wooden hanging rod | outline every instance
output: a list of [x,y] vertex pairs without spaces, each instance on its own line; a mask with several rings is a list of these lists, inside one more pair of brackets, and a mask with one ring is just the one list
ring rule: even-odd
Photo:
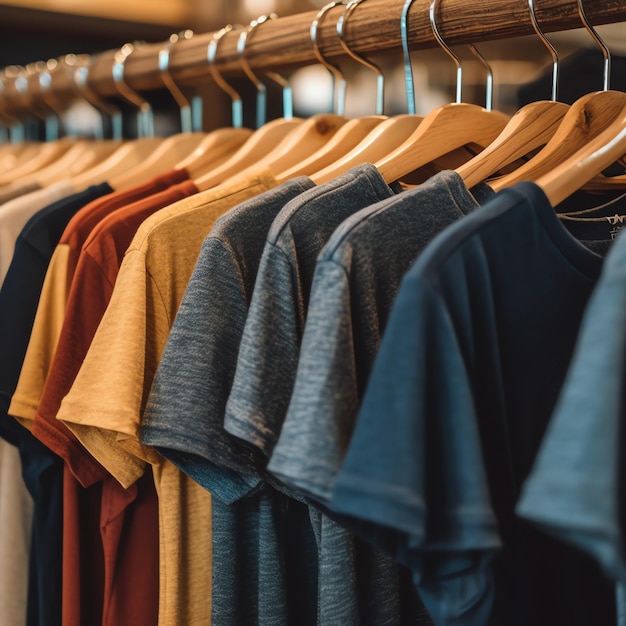
[[[527,0],[441,0],[437,23],[442,36],[450,45],[512,38],[534,33],[529,15]],[[246,59],[254,70],[285,69],[317,63],[310,40],[309,28],[317,13],[312,11],[265,22],[249,39],[246,49]],[[400,20],[405,0],[369,0],[360,4],[346,24],[346,39],[351,48],[360,54],[389,53],[401,54]],[[178,84],[189,85],[210,79],[206,50],[214,34],[206,33],[175,44],[170,56],[170,73]],[[158,54],[162,44],[147,44],[136,49],[128,58],[125,69],[125,79],[128,85],[137,91],[149,91],[163,86],[158,67]],[[581,28],[576,0],[539,0],[535,3],[537,20],[545,33]],[[436,47],[429,19],[429,0],[415,0],[408,16],[410,49],[417,50]],[[115,50],[99,54],[92,62],[88,83],[100,96],[115,96],[117,92],[111,73]],[[585,0],[585,10],[590,22],[595,25],[626,21],[626,0]],[[345,7],[338,6],[327,13],[318,31],[318,40],[325,56],[331,60],[344,56],[336,31],[336,24]],[[216,64],[225,76],[241,73],[237,45],[238,33],[233,31],[221,39]],[[74,97],[77,92],[68,73],[64,72],[53,78],[52,90],[58,99]],[[22,103],[24,98],[13,91],[10,81],[6,81],[0,103],[17,99]]]

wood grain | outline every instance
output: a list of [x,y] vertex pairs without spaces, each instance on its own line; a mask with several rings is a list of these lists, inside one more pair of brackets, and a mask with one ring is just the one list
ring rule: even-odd
[[[526,0],[441,0],[438,27],[444,39],[451,44],[507,39],[533,34]],[[314,11],[269,21],[259,28],[250,39],[246,51],[246,58],[254,70],[285,69],[316,63],[309,35],[310,24],[316,15]],[[377,53],[401,54],[400,21],[404,0],[368,0],[357,8],[346,27],[347,41],[360,54]],[[176,45],[170,54],[170,72],[178,84],[187,85],[210,79],[206,55],[212,33],[205,33]],[[126,62],[125,77],[128,85],[139,92],[163,87],[158,68],[159,44],[149,44],[135,50]],[[543,0],[537,3],[537,18],[545,33],[581,27],[575,0]],[[415,0],[409,15],[409,38],[412,51],[437,46],[433,37],[428,15],[429,0]],[[587,0],[585,4],[587,16],[594,25],[626,21],[626,0]],[[99,54],[93,62],[88,84],[101,96],[115,96],[117,91],[111,73],[114,51]],[[320,46],[328,59],[341,58],[343,54],[336,32],[336,23],[344,7],[336,7],[327,14],[319,31]],[[221,40],[216,63],[226,76],[241,72],[238,53],[236,49],[238,34],[232,31]],[[58,79],[53,87],[59,98],[76,93],[69,75]]]

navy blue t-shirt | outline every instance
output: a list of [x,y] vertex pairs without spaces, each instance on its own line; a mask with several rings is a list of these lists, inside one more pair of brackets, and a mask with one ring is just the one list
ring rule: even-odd
[[24,480],[34,502],[34,511],[29,576],[27,626],[55,626],[61,623],[62,567],[63,461],[52,452],[8,414],[9,405],[17,384],[30,336],[45,275],[54,250],[66,226],[75,213],[92,201],[114,191],[106,182],[55,202],[32,216],[19,235],[12,260],[0,292],[0,436],[19,448]]
[[582,314],[602,268],[602,258],[585,247],[564,228],[541,189],[532,183],[521,183],[500,193],[482,208],[444,231],[433,241],[404,278],[377,356],[345,462],[336,482],[330,508],[353,519],[352,529],[393,553],[398,560],[410,567],[425,604],[436,625],[547,626],[615,623],[614,590],[589,557],[541,533],[513,515],[522,484],[530,470],[562,384],[571,357]]

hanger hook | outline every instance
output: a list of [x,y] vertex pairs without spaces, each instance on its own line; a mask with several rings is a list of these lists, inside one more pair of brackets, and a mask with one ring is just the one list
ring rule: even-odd
[[[32,136],[27,124],[19,115],[16,119],[16,124],[11,127],[10,132],[10,138],[13,143],[21,143],[30,139],[39,140],[39,136]],[[1,76],[2,90],[5,90],[5,78],[12,78],[14,85],[18,91],[22,92],[17,86],[17,79],[25,80],[22,75],[23,68],[14,65],[6,67]]]
[[553,63],[552,84],[552,93],[551,100],[555,102],[558,96],[558,84],[559,66],[560,62],[558,53],[556,49],[541,30],[537,21],[534,3],[534,0],[528,0],[528,4],[533,28],[540,39],[549,51],[551,55]]
[[362,56],[354,52],[347,44],[345,33],[345,27],[348,20],[359,4],[366,0],[350,0],[347,5],[345,10],[340,17],[337,23],[337,31],[342,47],[347,54],[360,63],[376,73],[377,81],[376,114],[382,116],[384,109],[384,77],[383,73],[379,67]]
[[[24,124],[17,118],[2,110],[0,113],[3,123],[7,127],[10,143],[22,143],[25,139],[25,131]],[[0,97],[5,89],[4,80],[5,74],[3,71],[0,75]]]
[[487,73],[486,78],[486,101],[485,108],[488,112],[492,110],[493,100],[493,71],[490,65],[474,44],[470,43],[469,46],[471,52],[478,60],[485,69]]
[[236,28],[231,24],[228,24],[214,34],[212,39],[209,43],[207,51],[207,57],[209,64],[209,69],[216,84],[231,98],[232,104],[232,126],[240,129],[243,125],[243,116],[242,99],[239,93],[230,85],[225,81],[215,64],[215,60],[217,56],[219,42],[224,36]]
[[[344,116],[345,112],[345,105],[347,82],[343,73],[339,67],[326,60],[321,51],[318,40],[318,29],[325,14],[333,8],[345,4],[343,0],[330,2],[320,9],[312,23],[310,29],[310,37],[315,55],[318,60],[331,74],[333,87],[332,99],[333,107],[338,115]],[[335,102],[337,103],[335,109]]]
[[169,70],[170,56],[171,51],[175,44],[181,39],[188,40],[193,37],[193,30],[186,30],[179,33],[171,34],[168,40],[158,54],[158,64],[162,80],[168,90],[176,102],[180,110],[181,130],[185,134],[193,131],[191,104],[173,79]]
[[462,103],[462,76],[463,72],[462,63],[460,59],[445,42],[441,36],[436,21],[436,17],[438,0],[432,0],[429,11],[430,22],[433,33],[438,42],[442,48],[454,62],[457,68],[456,83],[456,103]]
[[407,110],[409,114],[416,114],[415,92],[414,87],[414,80],[410,56],[408,30],[408,18],[409,12],[414,0],[406,0],[403,6],[400,23],[401,39],[403,52],[404,66],[405,88],[407,100]]
[[[254,73],[245,57],[245,51],[247,44],[256,30],[263,24],[269,20],[278,18],[277,13],[271,13],[268,15],[263,15],[256,19],[251,21],[250,25],[240,34],[237,45],[237,50],[240,55],[240,62],[246,74],[256,86],[257,90],[257,128],[263,125],[266,120],[267,92],[265,84],[261,82]],[[285,119],[293,119],[293,103],[291,87],[288,82],[281,76],[274,72],[266,72],[266,75],[276,82],[282,87],[283,93],[283,114]]]
[[586,29],[600,48],[602,52],[604,61],[603,64],[603,90],[607,92],[610,88],[611,60],[611,54],[607,46],[588,19],[585,12],[583,4],[583,0],[577,0],[578,12],[581,19]]
[[130,88],[124,80],[125,63],[135,49],[134,45],[130,43],[125,43],[115,54],[114,63],[112,67],[112,73],[116,88],[122,97],[138,109],[138,137],[154,137],[154,127],[152,109],[149,103],[140,96],[137,92]]
[[43,100],[52,112],[54,114],[46,117],[46,125],[51,127],[51,135],[57,138],[59,137],[63,128],[62,119],[63,104],[54,94],[51,89],[52,83],[52,73],[59,65],[58,59],[50,59],[45,63],[41,63],[38,67],[39,72],[38,76],[38,80],[41,90]]
[[111,138],[117,141],[122,140],[122,112],[114,105],[101,99],[89,86],[87,82],[93,58],[85,54],[79,57],[74,54],[66,54],[63,58],[63,62],[71,74],[71,77],[77,90],[87,103],[91,105],[98,113],[99,119],[99,123],[94,133],[95,139],[104,139],[105,135],[104,117],[106,113],[111,119]]

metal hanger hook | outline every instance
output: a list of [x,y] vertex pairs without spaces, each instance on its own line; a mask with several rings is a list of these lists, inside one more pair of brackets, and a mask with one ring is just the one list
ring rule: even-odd
[[[97,134],[97,138],[104,138],[104,120],[103,113],[107,115],[111,118],[111,138],[117,141],[121,140],[123,133],[122,114],[120,109],[113,104],[105,101],[94,91],[87,85],[93,57],[90,57],[86,63],[79,66],[73,71],[73,78],[76,85],[83,98],[100,113],[101,121],[101,128]],[[67,63],[71,67],[73,63]]]
[[400,24],[401,38],[403,53],[405,88],[407,100],[407,109],[408,113],[414,115],[416,111],[414,79],[410,56],[408,30],[408,18],[409,12],[414,0],[407,0],[403,6]]
[[333,107],[337,114],[343,116],[345,113],[345,103],[347,82],[339,66],[331,64],[323,55],[319,45],[318,36],[318,30],[324,16],[334,7],[344,5],[344,0],[330,2],[320,9],[310,27],[310,37],[315,55],[318,60],[331,74],[333,85],[332,99]]
[[541,30],[537,21],[534,3],[534,0],[528,0],[528,4],[529,8],[532,25],[535,32],[551,54],[553,63],[552,84],[552,91],[551,100],[555,102],[557,101],[558,93],[558,79],[560,62],[558,53],[556,49]]
[[462,63],[460,59],[445,42],[440,34],[436,21],[436,16],[438,5],[438,0],[432,0],[429,11],[430,22],[433,33],[438,42],[442,48],[454,62],[457,68],[456,75],[456,96],[455,103],[462,103],[462,78],[463,72]]
[[384,76],[382,70],[375,64],[353,51],[347,44],[345,32],[347,22],[349,18],[360,4],[366,0],[350,0],[337,23],[337,32],[343,49],[348,55],[375,73],[377,77],[376,115],[382,115],[384,110]]
[[603,55],[603,90],[607,92],[610,88],[611,62],[611,54],[607,46],[588,19],[585,12],[583,4],[583,0],[577,0],[578,13],[586,29],[600,48]]
[[[257,128],[264,124],[266,120],[267,92],[265,84],[261,82],[252,70],[245,57],[245,51],[247,44],[260,26],[270,20],[277,19],[278,15],[275,12],[270,14],[261,16],[251,22],[247,29],[242,32],[238,40],[237,49],[240,55],[240,61],[245,73],[253,82],[257,88]],[[293,119],[293,102],[292,91],[288,81],[276,72],[265,72],[265,74],[281,86],[283,94],[283,117],[286,119]]]
[[474,44],[470,43],[469,48],[472,53],[486,70],[486,101],[485,108],[488,112],[492,110],[493,102],[493,71],[489,63],[476,47]]
[[135,50],[135,46],[130,43],[126,43],[115,53],[114,62],[112,68],[112,73],[116,88],[121,96],[138,109],[138,133],[139,137],[154,137],[154,125],[151,105],[136,92],[128,86],[124,79],[125,65],[128,58]]
[[[209,69],[216,84],[231,98],[232,104],[232,126],[240,129],[243,125],[243,114],[242,99],[239,93],[230,85],[226,82],[217,68],[215,62],[217,55],[219,43],[224,36],[230,32],[235,30],[235,26],[229,24],[213,34],[212,40],[209,43],[207,50],[207,58],[209,65]],[[244,27],[237,27],[237,29]]]
[[171,34],[168,40],[158,54],[158,64],[162,80],[168,90],[176,102],[180,110],[181,130],[185,134],[193,131],[191,108],[191,104],[173,79],[169,70],[170,54],[174,45],[182,39],[187,40],[191,39],[194,34],[192,30],[186,30],[179,33]]

